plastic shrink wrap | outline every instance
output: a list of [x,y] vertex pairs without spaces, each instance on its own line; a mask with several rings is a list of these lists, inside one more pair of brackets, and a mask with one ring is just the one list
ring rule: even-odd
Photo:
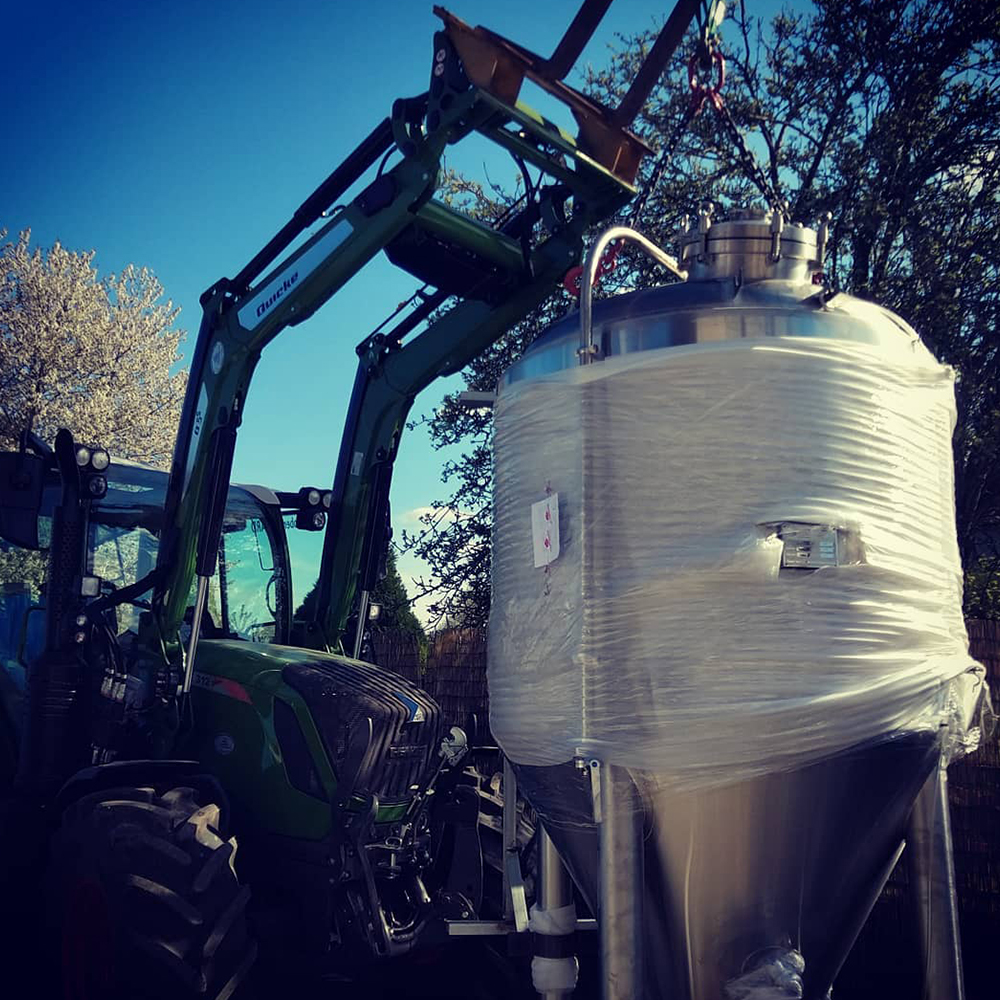
[[[889,731],[945,727],[960,741],[982,671],[969,657],[961,606],[961,573],[955,530],[951,441],[954,419],[953,375],[912,338],[878,344],[784,336],[647,350],[504,385],[495,408],[494,583],[489,648],[492,729],[508,756],[518,764],[551,765],[579,756],[658,772],[658,779],[693,788],[798,767]],[[540,567],[532,508],[547,497],[559,524]]]

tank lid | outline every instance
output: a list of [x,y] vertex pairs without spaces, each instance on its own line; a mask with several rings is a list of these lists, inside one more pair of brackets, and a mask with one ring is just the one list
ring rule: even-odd
[[713,206],[709,202],[699,215],[695,227],[687,218],[681,236],[680,266],[688,271],[690,281],[734,278],[740,283],[768,279],[807,281],[822,268],[828,228],[829,215],[812,228],[798,223],[788,223],[781,212],[752,209],[736,210],[728,220],[718,221],[712,218]]

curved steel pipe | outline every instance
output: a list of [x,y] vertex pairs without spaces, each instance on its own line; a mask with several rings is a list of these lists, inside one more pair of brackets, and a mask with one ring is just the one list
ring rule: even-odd
[[579,351],[581,364],[589,364],[594,354],[592,322],[593,302],[593,285],[599,263],[607,246],[614,241],[620,239],[636,244],[645,254],[682,280],[686,280],[686,275],[680,268],[677,261],[640,233],[626,226],[613,226],[604,231],[596,240],[586,259],[581,277],[580,300],[581,344]]

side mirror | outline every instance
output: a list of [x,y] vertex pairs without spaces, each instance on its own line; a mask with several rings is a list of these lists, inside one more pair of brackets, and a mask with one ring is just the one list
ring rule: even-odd
[[31,454],[7,452],[0,454],[0,537],[22,548],[35,550],[39,549],[38,526],[45,477],[49,464],[47,460]]

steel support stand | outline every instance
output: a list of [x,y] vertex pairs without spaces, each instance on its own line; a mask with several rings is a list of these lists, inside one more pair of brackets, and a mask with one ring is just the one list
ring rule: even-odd
[[528,930],[528,914],[525,889],[521,871],[517,837],[518,825],[517,800],[517,782],[511,762],[504,756],[502,793],[503,797],[502,816],[503,872],[503,920],[512,924],[517,934]]
[[942,763],[928,779],[915,802],[909,823],[905,855],[908,859],[910,889],[917,916],[924,970],[923,1000],[964,1000],[965,996],[947,783],[947,770]]
[[642,914],[644,889],[643,840],[643,813],[638,793],[627,770],[616,766],[603,766],[600,778],[600,909],[599,917],[602,969],[602,1000],[642,1000],[644,994],[643,935]]
[[534,957],[532,964],[533,983],[541,1000],[565,1000],[573,995],[578,973],[578,963],[575,953],[575,931],[577,925],[572,882],[552,841],[543,826],[538,829],[538,885],[537,904],[532,907],[529,927],[533,932]]

